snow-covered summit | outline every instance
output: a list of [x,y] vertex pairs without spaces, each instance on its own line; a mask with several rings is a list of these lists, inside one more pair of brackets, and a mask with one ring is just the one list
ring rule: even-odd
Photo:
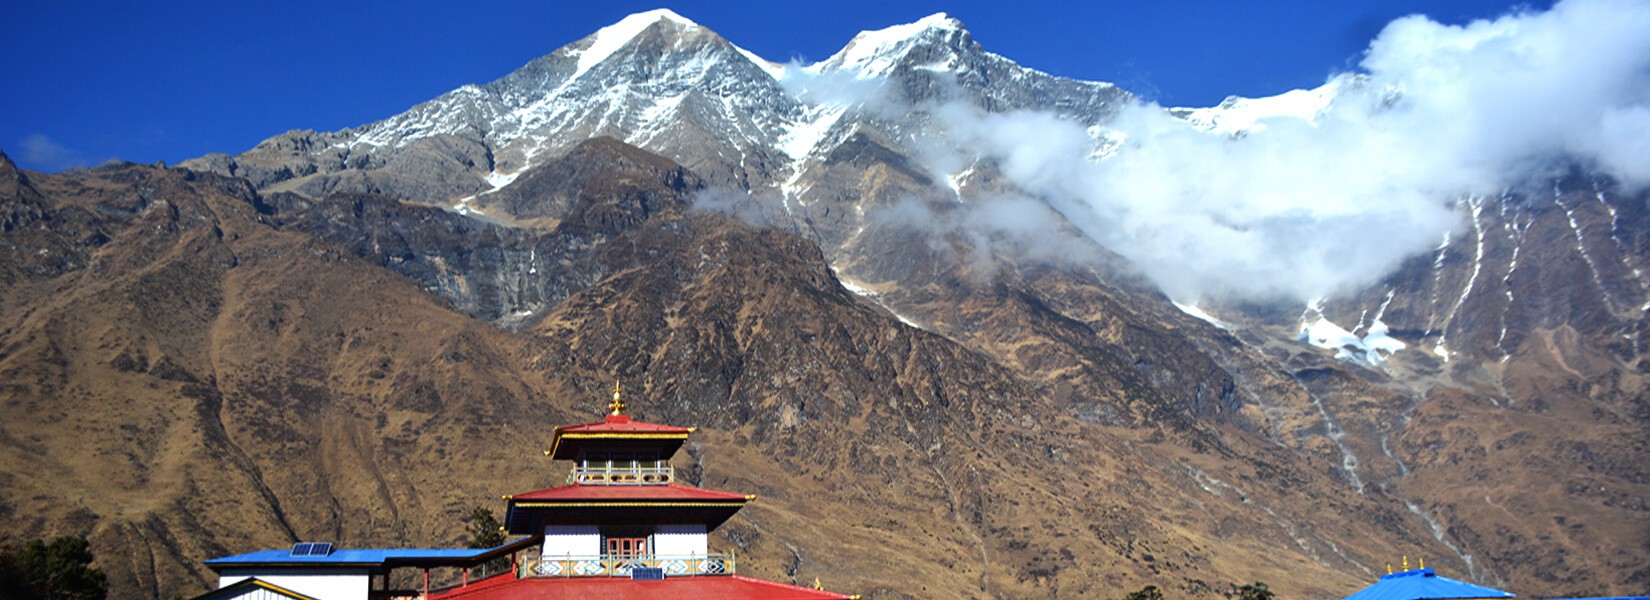
[[961,22],[942,12],[930,15],[916,22],[860,32],[841,50],[831,57],[807,68],[811,71],[816,72],[836,70],[850,72],[861,78],[873,78],[886,76],[925,36],[934,34],[945,35],[966,31]]
[[[957,101],[995,110],[1054,110],[1090,127],[1107,119],[1128,96],[1111,85],[1062,79],[1024,67],[981,48],[957,19],[940,12],[906,24],[862,32],[827,60],[807,66],[781,66],[737,46],[710,29],[667,9],[631,14],[487,84],[464,86],[384,120],[324,136],[327,156],[309,157],[275,153],[258,158],[287,168],[270,168],[269,180],[304,179],[287,187],[326,193],[357,189],[394,192],[408,198],[445,202],[488,193],[508,183],[504,177],[520,173],[592,137],[608,136],[673,159],[718,184],[762,190],[810,190],[806,168],[859,131],[901,153],[934,122],[927,111]],[[469,179],[421,167],[415,156],[462,165]],[[394,172],[371,180],[351,171]],[[812,87],[810,75],[827,75]],[[798,191],[804,205],[813,199]]]
[[1277,119],[1291,119],[1314,123],[1341,92],[1344,78],[1338,77],[1321,86],[1310,90],[1297,89],[1274,96],[1253,99],[1231,96],[1215,107],[1201,108],[1173,108],[1169,111],[1197,128],[1213,133],[1224,135],[1262,131],[1266,126],[1266,122]]
[[[676,24],[685,29],[706,32],[710,30],[669,9],[657,9],[628,15],[614,24],[602,28],[581,42],[588,41],[589,45],[581,50],[573,50],[578,60],[577,68],[571,78],[576,78],[615,54],[648,29],[661,21]],[[734,49],[751,62],[777,80],[784,74],[784,65],[767,60],[735,44]]]
[[668,9],[658,9],[630,15],[611,25],[602,28],[582,41],[587,41],[589,45],[582,49],[571,51],[577,58],[577,66],[571,78],[577,78],[611,56],[648,28],[661,21],[671,22],[690,28],[700,28],[698,24]]

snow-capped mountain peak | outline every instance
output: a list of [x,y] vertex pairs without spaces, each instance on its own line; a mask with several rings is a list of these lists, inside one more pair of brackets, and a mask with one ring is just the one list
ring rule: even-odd
[[[687,31],[697,31],[714,34],[707,28],[668,9],[656,9],[629,15],[614,24],[600,29],[568,50],[568,56],[577,58],[577,66],[570,79],[575,79],[622,50],[626,46],[653,26],[662,22],[671,23]],[[733,45],[734,49],[756,66],[777,80],[784,75],[785,66],[765,59],[737,45]]]
[[942,12],[930,15],[912,23],[897,25],[878,30],[861,31],[842,50],[826,60],[809,67],[814,72],[836,70],[851,72],[861,78],[885,77],[912,48],[927,36],[936,34],[949,35],[966,31],[961,22]]
[[[1110,85],[1061,79],[1017,65],[978,46],[959,21],[941,12],[907,24],[863,32],[827,61],[804,67],[779,66],[737,46],[710,29],[665,9],[632,14],[487,84],[465,86],[381,121],[317,137],[334,156],[296,158],[271,146],[270,162],[314,161],[315,166],[272,167],[262,185],[298,178],[284,187],[309,195],[362,188],[418,200],[446,203],[470,197],[484,203],[484,195],[510,184],[511,177],[592,137],[608,136],[671,158],[716,183],[755,190],[808,188],[805,165],[859,131],[896,150],[925,131],[929,119],[921,114],[942,102],[959,101],[997,110],[1056,109],[1091,127],[1106,119],[1127,94]],[[424,165],[429,161],[458,163],[469,177],[438,176]],[[866,80],[863,87],[834,78],[822,80],[823,95],[807,85],[807,73]],[[367,180],[353,171],[394,171],[396,175]],[[881,86],[887,78],[901,78],[900,85]]]
[[621,49],[637,36],[660,21],[672,22],[690,28],[700,28],[698,24],[668,9],[657,9],[630,15],[611,25],[602,28],[586,38],[588,45],[576,51],[577,67],[571,78],[577,78]]
[[1297,89],[1274,96],[1259,98],[1228,97],[1217,106],[1205,108],[1171,108],[1170,113],[1185,120],[1193,126],[1211,133],[1230,135],[1264,130],[1266,121],[1276,119],[1292,119],[1314,123],[1342,91],[1346,77],[1336,78],[1321,86],[1309,90]]

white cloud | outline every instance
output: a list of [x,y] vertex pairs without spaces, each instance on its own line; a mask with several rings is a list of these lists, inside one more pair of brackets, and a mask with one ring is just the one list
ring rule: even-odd
[[901,95],[883,78],[861,78],[850,72],[831,70],[816,70],[793,60],[786,68],[778,84],[794,97],[810,105],[819,105],[853,107],[860,112],[885,118],[897,118],[904,112],[906,105],[898,101]]
[[691,201],[691,207],[696,210],[721,213],[733,216],[753,225],[765,227],[780,226],[787,223],[779,209],[771,202],[760,202],[746,191],[713,187],[701,190],[695,193]]
[[970,205],[932,205],[916,198],[907,198],[879,210],[870,216],[880,224],[894,225],[921,233],[930,249],[943,254],[954,249],[953,242],[966,243],[966,259],[969,275],[987,282],[996,272],[998,258],[1006,257],[1062,266],[1076,266],[1100,259],[1103,251],[1077,237],[1049,234],[1066,227],[1064,220],[1045,203],[1018,195],[990,193],[972,197]]
[[58,171],[87,164],[84,157],[78,152],[59,144],[43,134],[36,133],[25,137],[20,143],[21,152],[19,159],[26,167],[48,171]]
[[1339,93],[1327,109],[1307,118],[1273,117],[1241,137],[1228,137],[1197,130],[1150,103],[1126,107],[1108,127],[1125,142],[1108,160],[1090,160],[1096,143],[1079,124],[1043,113],[988,114],[968,106],[948,105],[935,110],[945,144],[959,154],[989,156],[1018,188],[1049,201],[1086,235],[1136,262],[1174,298],[1193,302],[1199,297],[1308,299],[1357,289],[1392,271],[1405,258],[1430,249],[1462,220],[1454,205],[1467,194],[1490,194],[1543,177],[1558,159],[1575,160],[1607,172],[1629,185],[1650,185],[1650,3],[1619,0],[1567,0],[1544,12],[1522,12],[1460,26],[1443,25],[1418,15],[1395,20],[1370,44],[1358,74],[1340,74],[1329,81]]

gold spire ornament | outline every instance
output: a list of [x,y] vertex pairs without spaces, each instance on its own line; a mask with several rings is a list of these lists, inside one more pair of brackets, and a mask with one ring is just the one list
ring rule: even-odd
[[818,590],[824,590],[821,580],[817,576],[813,583],[813,589]]
[[609,407],[611,414],[615,416],[622,415],[626,408],[626,406],[622,399],[622,390],[619,382],[615,381],[613,392],[612,401]]

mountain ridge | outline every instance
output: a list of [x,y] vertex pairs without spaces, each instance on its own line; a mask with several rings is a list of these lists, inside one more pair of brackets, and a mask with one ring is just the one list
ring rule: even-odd
[[[1172,299],[1125,254],[1100,242],[1056,192],[1031,186],[1013,157],[936,143],[960,127],[1058,124],[1095,163],[1131,141],[1106,128],[1135,98],[1112,85],[1053,78],[986,51],[944,16],[861,35],[877,51],[830,68],[776,70],[711,31],[652,13],[631,21],[599,49],[595,33],[483,86],[465,86],[397,116],[342,132],[281,134],[240,155],[210,155],[165,171],[125,164],[79,173],[0,178],[7,214],[41,226],[6,234],[32,272],[0,297],[11,339],[0,364],[52,374],[35,387],[12,386],[3,406],[42,406],[63,382],[112,377],[172,387],[226,425],[201,424],[250,448],[234,467],[263,523],[223,537],[198,536],[146,505],[128,522],[107,507],[63,512],[22,528],[91,530],[99,547],[159,543],[168,565],[118,575],[161,591],[200,576],[191,561],[228,543],[277,545],[312,526],[341,533],[339,540],[442,540],[465,499],[526,483],[503,448],[434,506],[418,499],[474,432],[505,431],[515,451],[533,444],[514,410],[539,427],[594,413],[579,401],[621,374],[675,422],[706,415],[708,444],[688,457],[716,487],[747,487],[777,501],[724,534],[764,576],[793,581],[814,567],[880,597],[1118,594],[1151,582],[1199,598],[1226,594],[1217,582],[1262,579],[1291,594],[1337,595],[1375,576],[1382,559],[1414,553],[1474,580],[1546,596],[1633,592],[1647,581],[1648,486],[1640,345],[1639,270],[1650,246],[1643,194],[1584,171],[1537,188],[1450,202],[1463,225],[1368,288],[1311,303]],[[100,283],[77,270],[140,278],[144,285],[73,314],[125,314],[152,333],[37,327],[41,299]],[[191,328],[167,349],[149,340],[179,323],[151,300],[178,296],[176,281],[239,292],[244,301],[204,335]],[[1224,113],[1171,112],[1234,142],[1298,104],[1235,99]],[[296,286],[313,274],[328,291],[299,296],[234,269],[266,251],[319,257],[273,278]],[[379,294],[417,308],[427,325],[373,313],[373,334],[353,325],[374,307],[350,301],[335,316],[320,295]],[[295,405],[352,415],[315,437],[298,421],[260,422],[253,407]],[[267,456],[322,463],[339,488],[292,497],[300,482]],[[934,591],[896,584],[871,547],[917,557]],[[63,455],[8,430],[13,449],[43,470],[66,468]],[[168,237],[104,239],[125,219],[143,219]],[[155,437],[131,432],[107,450],[142,455]],[[42,498],[76,498],[88,484],[70,477],[74,489],[33,482]],[[221,241],[203,232],[222,215],[240,215]],[[337,516],[359,506],[375,507],[364,525]],[[402,466],[412,483],[375,469],[377,459]],[[207,294],[197,316],[235,304]],[[72,411],[19,419],[76,423]],[[172,458],[161,480],[193,463]],[[433,345],[406,341],[439,329]],[[271,245],[245,248],[250,230]],[[331,264],[355,277],[324,277]]]

